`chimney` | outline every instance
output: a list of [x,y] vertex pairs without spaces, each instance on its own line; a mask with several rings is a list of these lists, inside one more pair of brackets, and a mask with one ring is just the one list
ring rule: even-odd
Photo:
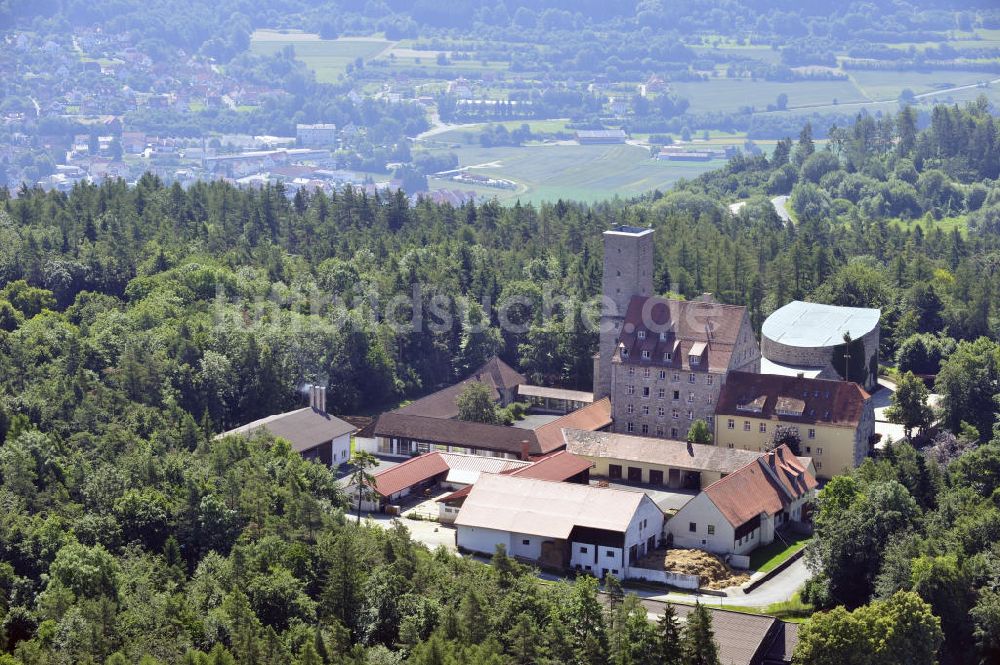
[[804,378],[804,372],[799,372],[796,374],[797,378],[802,379]]
[[709,292],[704,292],[699,298],[700,302],[710,303],[714,303],[715,301],[713,293]]
[[529,446],[529,442],[526,440],[521,440],[521,459],[525,461],[530,461]]
[[326,414],[326,386],[317,386],[318,395],[319,409],[322,413]]
[[310,396],[309,404],[311,408],[316,409],[318,408],[318,386],[314,385],[309,385],[309,398]]

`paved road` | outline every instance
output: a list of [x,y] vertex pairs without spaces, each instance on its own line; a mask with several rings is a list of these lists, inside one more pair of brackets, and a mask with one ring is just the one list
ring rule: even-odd
[[777,196],[771,199],[771,203],[779,217],[787,224],[792,223],[792,218],[787,208],[787,204],[789,200],[789,196],[785,195]]

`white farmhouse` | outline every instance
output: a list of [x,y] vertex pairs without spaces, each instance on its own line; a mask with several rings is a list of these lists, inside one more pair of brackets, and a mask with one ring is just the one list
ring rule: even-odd
[[720,554],[746,555],[759,546],[771,543],[775,537],[775,529],[786,526],[792,529],[805,530],[809,529],[808,501],[814,494],[817,482],[805,462],[794,456],[787,446],[783,445],[704,488],[697,496],[682,507],[667,523],[666,529],[675,547],[701,549]]
[[662,512],[645,493],[505,475],[483,475],[470,491],[455,521],[459,549],[492,555],[498,545],[504,545],[508,554],[554,568],[571,568],[602,577],[607,574],[622,578],[627,577],[627,569],[661,542],[664,516]]

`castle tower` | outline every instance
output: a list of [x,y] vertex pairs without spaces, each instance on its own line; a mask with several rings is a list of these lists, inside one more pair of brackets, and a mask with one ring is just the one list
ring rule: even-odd
[[602,287],[604,302],[602,309],[599,350],[599,354],[595,359],[593,398],[598,399],[611,393],[611,360],[629,303],[633,296],[653,296],[653,229],[629,226],[617,226],[604,232],[604,257]]

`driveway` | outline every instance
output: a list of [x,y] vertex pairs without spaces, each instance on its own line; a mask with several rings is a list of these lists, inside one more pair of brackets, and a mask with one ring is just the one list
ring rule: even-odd
[[[412,539],[427,546],[432,551],[441,546],[453,552],[457,552],[455,531],[453,527],[430,521],[405,519],[398,520],[409,530]],[[373,513],[368,515],[364,518],[384,529],[390,529],[397,518],[392,516],[381,514]]]

